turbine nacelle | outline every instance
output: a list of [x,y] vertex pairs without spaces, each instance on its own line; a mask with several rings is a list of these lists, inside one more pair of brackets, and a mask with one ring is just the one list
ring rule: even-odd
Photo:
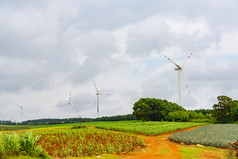
[[176,66],[174,69],[175,71],[182,70],[182,67],[180,67]]

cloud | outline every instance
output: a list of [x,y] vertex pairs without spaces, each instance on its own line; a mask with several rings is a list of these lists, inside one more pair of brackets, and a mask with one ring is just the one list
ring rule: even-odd
[[162,56],[165,54],[178,64],[182,64],[189,54],[193,53],[183,70],[192,94],[188,95],[183,81],[182,84],[183,106],[188,109],[211,108],[216,101],[216,96],[224,94],[236,99],[237,89],[236,82],[238,77],[235,73],[238,68],[237,61],[238,50],[236,42],[238,37],[237,28],[238,24],[235,19],[238,3],[234,1],[216,1],[210,0],[205,2],[184,0],[179,2],[175,1],[152,1],[136,0],[128,1],[120,0],[112,1],[104,0],[99,3],[97,1],[55,0],[49,1],[45,0],[35,2],[25,0],[21,1],[0,1],[0,109],[0,120],[4,119],[20,121],[20,111],[15,104],[29,103],[24,109],[23,120],[43,118],[52,118],[79,117],[74,109],[59,109],[58,105],[67,102],[70,92],[72,92],[72,104],[77,106],[82,117],[96,117],[96,110],[94,103],[96,99],[95,90],[92,80],[95,80],[100,91],[112,94],[100,97],[100,116],[107,116],[132,113],[133,104],[141,98],[148,97],[166,99],[178,103],[178,76],[174,69],[174,65]]

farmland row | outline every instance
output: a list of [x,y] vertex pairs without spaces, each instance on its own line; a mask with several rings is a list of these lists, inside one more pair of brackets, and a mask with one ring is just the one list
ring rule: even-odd
[[122,122],[110,122],[86,123],[97,128],[111,130],[122,131],[132,133],[137,133],[147,135],[158,135],[178,130],[187,128],[192,127],[203,125],[207,125],[209,123],[202,123],[182,122],[148,122],[130,121],[126,121]]
[[190,131],[175,133],[170,136],[169,135],[169,140],[180,143],[191,144],[200,144],[206,146],[211,146],[215,147],[228,148],[229,146],[228,142],[232,143],[235,142],[238,138],[238,124],[216,124],[214,125],[209,125],[197,128]]

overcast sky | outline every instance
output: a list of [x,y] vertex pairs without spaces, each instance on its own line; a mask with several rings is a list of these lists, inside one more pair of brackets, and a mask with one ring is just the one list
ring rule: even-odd
[[[184,66],[183,71],[190,90],[191,96],[187,92],[184,81],[182,79],[182,106],[186,109],[210,109],[217,101],[216,96],[225,95],[238,100],[238,22],[237,18],[238,12],[238,0],[208,0],[204,1],[198,0],[149,0],[37,0],[0,0],[0,120],[8,120],[17,121],[44,118],[63,118],[78,117],[77,112],[71,107],[66,106],[62,108],[58,107],[68,102],[70,91],[71,93],[71,103],[78,108],[82,117],[96,117],[96,91],[93,84],[94,79],[100,93],[111,93],[111,96],[100,96],[100,116],[107,116],[128,114],[133,112],[133,104],[141,98],[155,98],[164,99],[179,104],[178,87],[178,73],[174,70],[175,66],[163,56],[166,55],[180,66],[192,51],[193,54]],[[16,105],[24,106],[22,117],[20,108]]]

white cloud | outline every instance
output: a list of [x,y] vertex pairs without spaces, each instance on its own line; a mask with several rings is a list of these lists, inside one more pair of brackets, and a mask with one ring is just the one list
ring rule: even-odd
[[35,2],[27,1],[1,1],[0,14],[0,106],[0,120],[5,119],[19,120],[20,110],[14,105],[29,102],[24,111],[23,120],[38,118],[49,118],[78,117],[73,109],[59,109],[57,105],[67,102],[70,90],[72,94],[72,103],[78,107],[82,117],[95,117],[96,111],[94,104],[96,97],[92,80],[95,80],[100,90],[111,95],[100,98],[100,115],[114,115],[132,113],[132,106],[139,98],[148,97],[167,99],[178,103],[178,76],[174,69],[174,65],[167,60],[163,55],[164,54],[171,58],[176,63],[181,64],[192,51],[193,55],[183,69],[191,91],[191,96],[187,95],[187,91],[183,83],[182,91],[183,95],[183,106],[188,109],[209,108],[216,102],[216,96],[223,94],[236,99],[237,89],[236,82],[238,78],[236,74],[238,68],[237,61],[238,49],[236,43],[238,35],[237,29],[238,23],[230,18],[237,14],[237,1],[204,2],[194,1],[171,2],[157,1],[104,1],[100,4],[94,1],[73,1],[55,0],[51,1],[39,1]]

